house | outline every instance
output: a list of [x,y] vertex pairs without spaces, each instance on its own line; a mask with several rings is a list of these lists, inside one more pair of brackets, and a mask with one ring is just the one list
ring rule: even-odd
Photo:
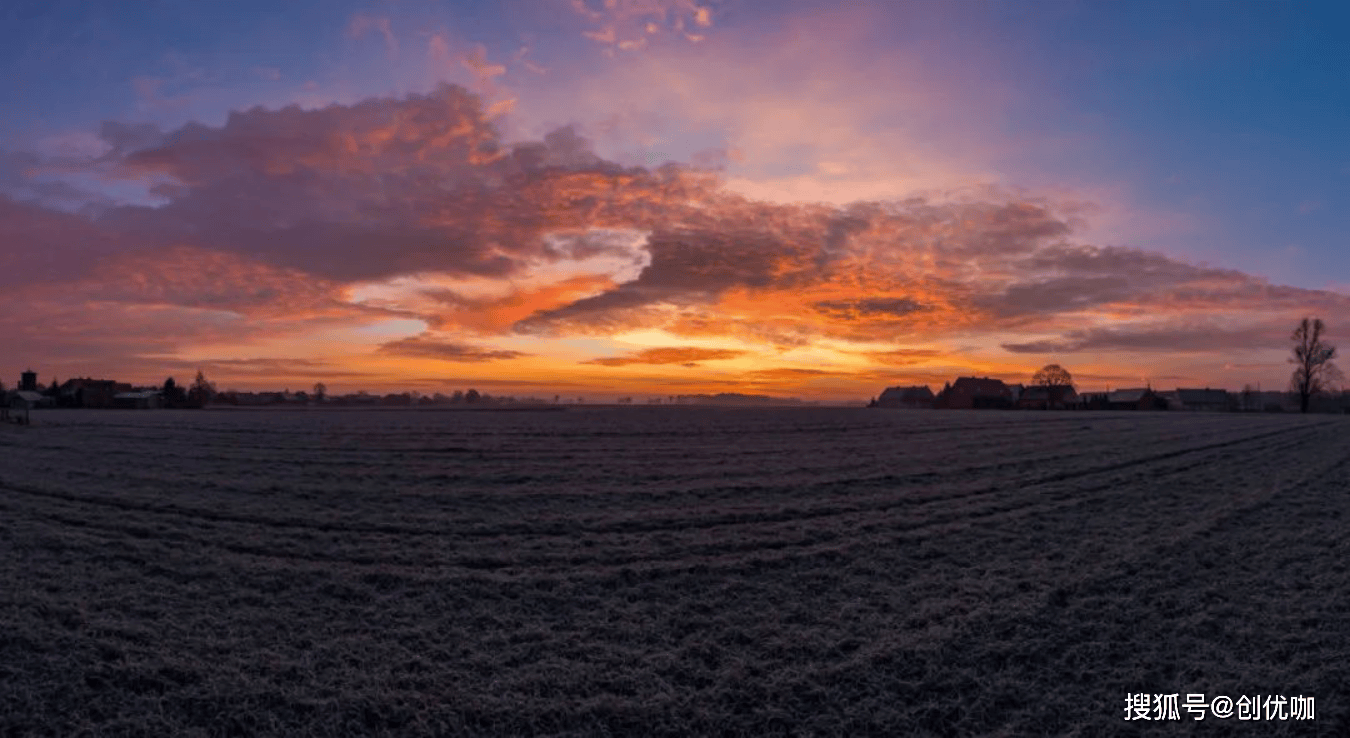
[[103,380],[88,378],[71,378],[59,386],[57,394],[57,404],[63,407],[86,408],[110,408],[115,406],[114,398],[116,394],[133,391],[131,385],[110,380]]
[[19,410],[26,410],[44,407],[49,407],[53,405],[53,398],[41,394],[35,391],[27,390],[20,390],[9,393],[9,408]]
[[884,390],[872,406],[884,408],[904,408],[913,409],[924,408],[931,409],[934,405],[934,396],[930,388],[926,386],[910,386],[908,387],[889,387]]
[[1109,392],[1106,399],[1106,409],[1113,410],[1162,410],[1167,408],[1166,401],[1150,388],[1132,388],[1128,389],[1120,389]]
[[1012,394],[1008,386],[1000,380],[984,377],[960,377],[955,382],[944,387],[934,401],[934,407],[950,409],[997,408],[1012,408]]
[[1016,405],[1019,409],[1071,409],[1078,403],[1078,397],[1073,387],[1068,385],[1041,385],[1027,387],[1021,392]]
[[154,409],[161,406],[161,397],[158,391],[152,390],[138,390],[134,391],[121,392],[113,396],[114,407],[121,409]]
[[1179,388],[1172,393],[1167,394],[1166,401],[1169,410],[1201,411],[1206,412],[1227,412],[1237,404],[1230,400],[1229,392],[1221,389],[1187,389]]
[[1266,412],[1298,412],[1300,408],[1299,399],[1295,393],[1278,391],[1256,391],[1246,395],[1239,395],[1240,402],[1244,404],[1244,409]]

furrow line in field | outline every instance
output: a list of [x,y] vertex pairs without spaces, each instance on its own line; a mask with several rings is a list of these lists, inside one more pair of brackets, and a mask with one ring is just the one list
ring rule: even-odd
[[[1121,490],[1123,482],[1134,480],[1115,478],[1105,482],[1086,487],[1070,487],[1055,496],[1037,492],[1033,505],[1018,501],[1000,501],[979,510],[964,506],[946,514],[897,524],[893,518],[872,516],[876,509],[847,515],[848,520],[835,520],[835,529],[844,524],[846,532],[830,529],[825,541],[805,539],[807,543],[828,545],[840,538],[848,538],[850,545],[861,547],[900,540],[919,540],[936,531],[950,533],[965,527],[1003,522],[1052,511],[1061,511],[1101,502],[1103,498],[1091,496],[1096,492]],[[686,549],[673,556],[633,556],[617,562],[612,550],[585,556],[557,556],[566,561],[557,571],[565,571],[577,566],[631,566],[640,564],[682,561],[691,556],[721,556],[770,550],[788,549],[803,542],[786,540],[777,531],[765,531],[765,537],[746,541],[744,529],[738,529],[739,540],[715,542]],[[1168,469],[1151,470],[1146,476],[1151,481],[1192,471],[1190,465],[1178,465]],[[1297,448],[1303,443],[1300,438],[1271,448],[1272,452]],[[535,563],[526,560],[511,562],[513,567]],[[887,512],[899,506],[890,506]]]
[[[500,558],[502,542],[489,542],[489,552],[430,550],[415,558],[382,556],[374,553],[344,553],[314,554],[283,550],[231,540],[215,541],[193,537],[194,544],[218,548],[234,553],[276,559],[347,565],[405,568],[413,572],[460,570],[495,570],[514,576],[548,574],[574,574],[582,567],[588,574],[619,571],[637,566],[643,569],[684,571],[691,561],[735,570],[738,561],[757,565],[781,558],[811,557],[825,551],[828,555],[904,540],[922,539],[924,533],[940,530],[949,532],[974,525],[984,525],[1057,509],[1065,509],[1099,501],[1090,495],[1098,491],[1120,489],[1122,480],[1114,479],[1089,487],[1075,487],[1050,498],[1041,494],[1035,505],[1001,502],[982,510],[962,508],[940,517],[930,517],[902,526],[888,518],[870,518],[853,510],[855,521],[837,520],[831,530],[798,531],[772,530],[760,525],[754,540],[719,541],[652,555],[618,555],[611,547],[601,546],[593,555],[576,549],[554,555]],[[110,532],[142,538],[155,535],[142,525],[121,525],[52,516],[81,527],[104,528]],[[1151,478],[1182,473],[1193,467],[1187,465],[1153,472]],[[847,540],[841,545],[837,540],[845,535],[836,529],[839,523],[857,523],[848,529]],[[1294,439],[1282,445],[1291,448],[1299,446],[1303,439]],[[177,534],[165,537],[182,540],[188,537]]]
[[[553,488],[557,477],[516,471],[510,484],[528,485],[539,489],[510,489],[512,497],[546,498],[551,502],[562,498],[585,499],[598,496],[626,506],[639,500],[644,507],[680,497],[696,497],[701,504],[713,496],[738,496],[761,489],[762,485],[725,485],[726,478],[738,475],[719,468],[692,475],[684,473],[677,476],[659,471],[650,471],[639,489],[624,492],[621,498],[601,483],[612,482],[608,475],[617,473],[604,464],[597,464],[595,474],[572,481],[579,487],[600,486],[600,491],[560,492]],[[503,493],[501,472],[471,464],[463,469],[449,469],[434,473],[411,472],[410,478],[401,480],[394,474],[389,481],[417,494],[443,495],[444,485],[451,484],[456,488],[481,489],[486,485],[498,491],[478,493],[481,498],[500,498]],[[893,475],[895,483],[910,480],[936,483],[951,478],[970,478],[991,470],[1001,472],[1040,465],[1058,465],[1065,461],[1100,453],[1095,447],[1080,447],[1072,453],[1028,458],[1022,457],[1019,449],[999,448],[1000,453],[1022,458],[1012,463],[1004,462],[948,470],[937,469]],[[131,475],[123,472],[106,479],[108,473],[95,470],[78,472],[101,483],[122,485],[133,481],[140,488],[181,484],[181,480],[172,477],[160,478],[155,475]],[[822,468],[802,467],[790,471],[792,477],[815,475],[825,478],[795,483],[810,494],[808,485],[836,480],[845,464],[832,463]],[[241,488],[212,484],[212,498],[227,494],[270,495],[280,491],[274,483],[265,489]],[[301,461],[284,464],[289,471],[307,467],[330,468],[332,463],[319,460]],[[1165,447],[1187,436],[1153,436],[1146,441],[1147,445]],[[695,490],[690,488],[690,482],[708,479],[723,483]],[[757,465],[738,474],[742,476],[762,476],[762,470]],[[1141,451],[1146,442],[1124,439],[1131,449]],[[735,457],[736,467],[747,466],[745,455]],[[194,476],[203,476],[209,469],[198,466],[194,470]],[[372,465],[361,460],[350,460],[351,464],[368,468]],[[331,477],[345,480],[341,471],[333,470]],[[268,466],[255,460],[253,468],[264,469]],[[426,484],[436,484],[437,488],[421,491]],[[392,462],[383,466],[399,468],[400,464]],[[654,486],[679,488],[652,490]],[[201,458],[194,458],[194,464],[201,465]],[[788,472],[779,472],[778,476],[788,476]],[[1044,447],[1033,443],[1032,448]]]
[[[1008,484],[997,484],[959,493],[926,497],[881,497],[875,504],[826,504],[804,509],[749,510],[653,519],[649,518],[587,523],[565,518],[551,520],[547,526],[531,523],[452,529],[394,524],[355,525],[341,521],[322,521],[276,518],[144,503],[113,498],[95,498],[53,490],[18,486],[0,481],[0,490],[122,510],[275,528],[296,528],[330,532],[469,538],[495,538],[519,536],[549,536],[572,537],[582,534],[620,533],[625,534],[807,521],[850,515],[883,513],[894,508],[924,506],[970,500],[1008,491]],[[1191,454],[1232,447],[1245,442],[1258,441],[1300,430],[1315,430],[1317,426],[1300,425],[1236,439],[1153,455],[1086,469],[1062,472],[1030,480],[1015,487],[1023,489],[1120,470],[1143,464],[1179,458]],[[831,483],[817,488],[853,488],[859,484],[892,484],[905,481],[904,477],[883,475]],[[764,487],[748,490],[763,495]]]
[[[1047,591],[1037,588],[1022,592],[1001,592],[997,611],[986,611],[978,619],[983,625],[974,621],[963,624],[967,631],[986,633],[992,631],[987,621],[999,621],[1007,611],[1037,613],[1049,619],[1080,598],[1092,598],[1122,591],[1137,591],[1140,581],[1146,586],[1157,582],[1140,573],[1166,571],[1202,540],[1207,541],[1214,531],[1228,530],[1239,536],[1261,535],[1246,524],[1234,525],[1234,521],[1249,517],[1286,495],[1301,490],[1314,490],[1312,494],[1325,494],[1325,488],[1310,487],[1309,483],[1332,478],[1337,472],[1343,479],[1350,464],[1350,456],[1308,453],[1291,466],[1300,470],[1275,485],[1252,484],[1246,492],[1225,498],[1227,503],[1155,537],[1159,531],[1152,529],[1135,539],[1133,544],[1105,555],[1095,551],[1088,560],[1065,559],[1059,573],[1040,571],[1039,579],[1061,582]],[[924,615],[929,626],[965,614],[966,607],[926,608]],[[1215,543],[1216,551],[1244,550],[1244,546],[1226,547]],[[1300,534],[1286,529],[1280,532],[1294,541]],[[1256,549],[1269,552],[1269,540]]]

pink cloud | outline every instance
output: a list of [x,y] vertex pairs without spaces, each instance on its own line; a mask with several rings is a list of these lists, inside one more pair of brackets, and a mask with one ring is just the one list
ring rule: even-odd
[[[519,358],[525,353],[488,344],[494,336],[521,340],[614,334],[639,328],[665,332],[681,343],[708,336],[779,351],[831,342],[890,366],[942,357],[905,353],[910,347],[953,337],[1015,354],[1186,350],[1217,362],[1242,345],[1281,345],[1280,327],[1288,316],[1314,310],[1336,324],[1350,321],[1350,298],[1338,293],[1278,286],[1237,270],[1200,265],[1152,251],[1084,243],[1080,224],[1092,216],[1079,200],[1035,197],[993,187],[968,187],[958,196],[910,196],[840,205],[773,202],[736,194],[712,168],[732,165],[731,146],[698,158],[701,166],[624,167],[601,156],[573,127],[558,128],[539,141],[505,142],[480,97],[444,84],[430,92],[309,110],[293,107],[235,112],[219,127],[191,123],[165,133],[151,126],[107,125],[99,165],[159,186],[164,205],[111,207],[97,214],[74,215],[0,196],[0,240],[16,246],[2,279],[13,288],[0,328],[60,361],[142,361],[148,356],[178,356],[232,341],[240,345],[393,319],[426,323],[435,331],[383,343],[373,356],[480,363]],[[445,290],[410,301],[364,302],[350,296],[356,285],[430,274],[502,284],[488,297]],[[755,382],[863,381],[879,372],[762,366]],[[598,363],[678,366],[712,359],[712,354],[654,352],[603,357]],[[601,254],[629,259],[641,252],[630,273],[579,273],[562,268]],[[601,229],[640,234],[637,246],[561,236]]]

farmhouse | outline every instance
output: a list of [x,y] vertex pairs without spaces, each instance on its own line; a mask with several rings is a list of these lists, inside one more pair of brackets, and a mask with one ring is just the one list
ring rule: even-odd
[[991,408],[1012,408],[1012,393],[1008,386],[1000,380],[984,377],[960,377],[953,383],[944,387],[941,393],[935,398],[934,407],[952,409]]
[[57,404],[64,407],[87,408],[110,408],[115,406],[114,398],[117,394],[132,391],[131,385],[110,380],[86,378],[72,378],[60,385],[57,394]]
[[20,390],[9,393],[9,406],[11,409],[24,410],[34,409],[42,407],[48,407],[52,405],[52,399],[41,394],[35,391],[27,390]]
[[136,391],[121,392],[113,396],[114,407],[125,409],[154,409],[161,406],[161,398],[159,392],[152,390],[140,390]]
[[1033,386],[1027,387],[1021,392],[1016,405],[1020,409],[1069,409],[1075,406],[1079,398],[1071,385],[1049,385],[1047,386]]
[[1106,409],[1113,410],[1161,410],[1167,407],[1165,400],[1150,388],[1115,389],[1108,394],[1106,400]]
[[1174,410],[1217,412],[1229,411],[1234,403],[1230,402],[1229,392],[1221,389],[1187,389],[1179,388],[1166,396],[1167,409]]
[[935,397],[928,386],[910,386],[908,387],[889,387],[885,389],[875,403],[874,407],[891,408],[908,408],[912,409],[933,407]]

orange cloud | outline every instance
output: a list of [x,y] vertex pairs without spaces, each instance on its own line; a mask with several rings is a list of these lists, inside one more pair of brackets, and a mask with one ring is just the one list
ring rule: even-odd
[[[1155,377],[1184,371],[1167,363],[1169,351],[1222,366],[1239,346],[1283,346],[1286,319],[1309,312],[1350,323],[1350,296],[1269,284],[1260,277],[1141,250],[1080,242],[1081,205],[990,188],[842,205],[769,202],[730,192],[718,173],[684,166],[626,167],[600,157],[574,128],[558,128],[539,141],[505,142],[479,97],[442,85],[426,95],[373,99],[315,110],[258,108],[232,114],[220,127],[193,123],[166,133],[147,126],[104,125],[102,166],[164,185],[160,207],[110,207],[77,215],[0,196],[0,241],[14,246],[4,274],[0,330],[67,366],[106,360],[139,367],[149,358],[235,360],[275,355],[279,342],[309,334],[302,359],[347,362],[391,383],[428,360],[473,366],[505,361],[530,376],[654,388],[664,382],[741,383],[819,393],[854,391],[868,383],[968,371],[1021,375],[1048,353],[1078,354],[1088,377],[1121,374],[1093,351],[1157,355]],[[616,336],[640,328],[680,346],[630,351]],[[578,337],[611,341],[612,348],[565,354],[558,344]],[[729,360],[690,378],[682,365]],[[652,377],[611,367],[651,366]],[[388,288],[377,298],[360,296],[371,284]],[[90,328],[105,324],[115,339]],[[340,346],[322,357],[320,344]]]
[[632,364],[645,364],[654,365],[677,364],[688,366],[696,365],[695,362],[736,358],[745,354],[744,351],[725,349],[712,349],[692,347],[662,347],[643,350],[627,356],[600,358],[587,361],[583,363],[607,366],[624,366]]
[[438,338],[433,334],[425,333],[420,335],[384,343],[379,348],[380,352],[391,355],[456,362],[482,362],[514,359],[528,355],[521,352],[508,350],[499,350],[464,344]]
[[509,332],[515,324],[537,313],[552,310],[581,298],[611,289],[616,285],[607,275],[578,275],[533,289],[523,289],[498,298],[469,298],[458,295],[452,290],[439,289],[427,290],[426,295],[445,307],[432,308],[428,317],[433,325],[440,328],[455,328],[487,335],[500,335]]

